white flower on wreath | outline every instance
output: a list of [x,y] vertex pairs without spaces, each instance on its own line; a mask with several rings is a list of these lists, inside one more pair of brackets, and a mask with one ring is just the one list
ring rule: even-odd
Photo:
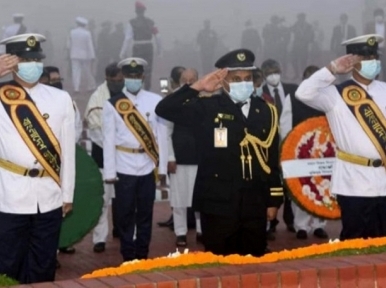
[[302,187],[302,194],[306,196],[310,196],[309,195],[311,192],[310,186],[309,185],[305,185],[303,186]]

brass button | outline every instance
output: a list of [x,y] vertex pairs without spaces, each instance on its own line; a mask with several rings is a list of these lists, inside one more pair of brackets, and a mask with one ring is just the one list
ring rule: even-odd
[[266,131],[267,130],[263,129],[263,133],[266,133]]
[[213,175],[217,178],[218,176],[218,174]]

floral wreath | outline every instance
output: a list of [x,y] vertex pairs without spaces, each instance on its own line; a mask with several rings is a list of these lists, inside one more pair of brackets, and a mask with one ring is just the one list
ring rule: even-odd
[[[283,143],[281,151],[281,162],[283,167],[283,161],[301,159],[318,159],[335,157],[336,149],[336,145],[330,130],[325,116],[314,117],[304,121],[295,127],[288,135]],[[335,197],[330,192],[331,175],[316,175],[309,177],[288,178],[284,179],[284,185],[288,190],[292,199],[303,209],[311,214],[324,219],[330,219],[335,220],[341,218],[340,208]]]

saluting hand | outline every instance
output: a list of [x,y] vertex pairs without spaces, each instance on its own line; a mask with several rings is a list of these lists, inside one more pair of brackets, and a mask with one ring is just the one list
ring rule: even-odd
[[19,62],[18,57],[14,55],[6,54],[0,56],[0,77],[2,77],[12,72],[12,68],[18,64]]
[[207,92],[213,92],[221,88],[222,86],[222,82],[226,76],[228,72],[227,69],[220,69],[206,75],[190,86],[192,88],[200,92],[204,91]]
[[350,72],[354,69],[354,65],[360,62],[360,57],[356,55],[350,54],[346,55],[338,58],[330,63],[327,67],[333,74],[346,74]]

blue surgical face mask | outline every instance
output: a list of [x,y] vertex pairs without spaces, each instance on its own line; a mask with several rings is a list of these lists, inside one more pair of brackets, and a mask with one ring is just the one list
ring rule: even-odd
[[236,102],[243,102],[247,100],[251,96],[254,91],[253,81],[244,81],[242,82],[235,82],[229,83],[230,90],[228,93],[232,100]]
[[374,60],[365,60],[361,61],[361,68],[358,72],[361,76],[369,80],[374,80],[376,77],[381,71],[381,64],[380,60],[372,59]]
[[43,63],[33,61],[35,62],[23,62],[18,64],[18,71],[16,74],[19,78],[25,82],[30,84],[37,83],[39,80],[43,72]]
[[139,79],[125,78],[125,86],[128,91],[132,93],[137,93],[142,87],[142,79]]
[[262,97],[263,91],[263,84],[259,87],[255,88],[255,91],[254,96],[257,97]]

